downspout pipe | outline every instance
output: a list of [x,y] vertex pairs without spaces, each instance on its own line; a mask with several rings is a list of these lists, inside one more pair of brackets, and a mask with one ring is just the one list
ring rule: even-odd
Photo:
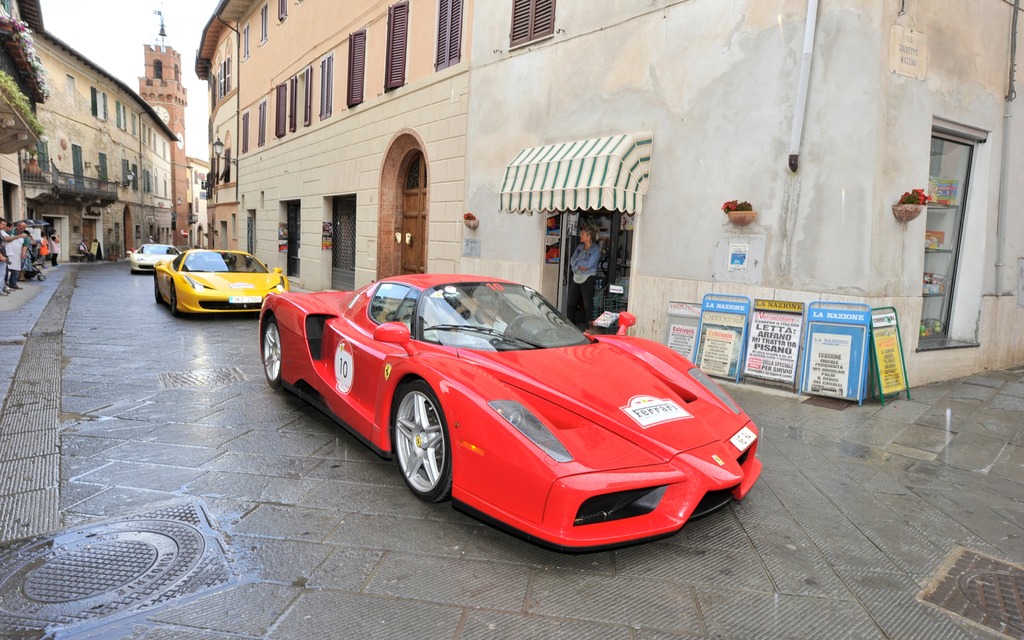
[[804,43],[793,125],[788,161],[789,169],[793,172],[797,171],[799,164],[799,153],[806,108],[814,41],[814,37],[819,0],[808,0]]
[[1008,88],[1004,106],[999,192],[996,228],[996,255],[994,269],[994,293],[997,297],[1002,295],[1003,273],[1005,254],[1005,242],[1009,176],[1010,151],[1011,147],[1010,139],[1012,112],[1012,103],[1015,99],[1015,82],[1016,46],[1018,31],[1018,19],[1020,7],[1020,0],[1015,0],[1011,25],[1010,56]]

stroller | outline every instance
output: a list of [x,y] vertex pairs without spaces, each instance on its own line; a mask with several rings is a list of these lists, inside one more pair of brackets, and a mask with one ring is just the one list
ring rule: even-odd
[[[45,281],[46,277],[42,270],[43,264],[43,259],[40,253],[40,244],[37,239],[29,247],[27,256],[22,262],[22,276],[26,281],[35,278],[40,282]],[[46,222],[34,220],[24,220],[29,228],[39,228],[41,234],[44,234],[49,226]],[[33,233],[34,238],[37,234]]]

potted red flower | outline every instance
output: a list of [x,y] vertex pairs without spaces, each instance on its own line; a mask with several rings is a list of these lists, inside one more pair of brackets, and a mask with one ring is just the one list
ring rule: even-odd
[[475,215],[470,212],[464,214],[463,218],[465,226],[472,230],[478,229],[479,221]]
[[925,207],[932,199],[923,189],[913,189],[906,192],[901,196],[896,204],[892,205],[893,216],[900,222],[908,222],[918,217]]
[[753,222],[756,218],[757,212],[753,210],[751,203],[747,201],[730,200],[723,203],[722,208],[723,212],[728,216],[731,223],[738,226],[746,226]]

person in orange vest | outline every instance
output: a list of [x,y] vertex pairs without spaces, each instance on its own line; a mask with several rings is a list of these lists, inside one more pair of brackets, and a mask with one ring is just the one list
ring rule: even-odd
[[41,260],[42,269],[46,269],[50,253],[49,243],[44,233],[39,240],[39,253]]

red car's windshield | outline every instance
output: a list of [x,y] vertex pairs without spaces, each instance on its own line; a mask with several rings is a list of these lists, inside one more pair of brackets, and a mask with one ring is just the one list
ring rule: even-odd
[[589,339],[533,289],[518,284],[476,283],[449,284],[426,290],[419,298],[415,329],[422,340],[456,347],[492,351],[563,347],[590,343]]

